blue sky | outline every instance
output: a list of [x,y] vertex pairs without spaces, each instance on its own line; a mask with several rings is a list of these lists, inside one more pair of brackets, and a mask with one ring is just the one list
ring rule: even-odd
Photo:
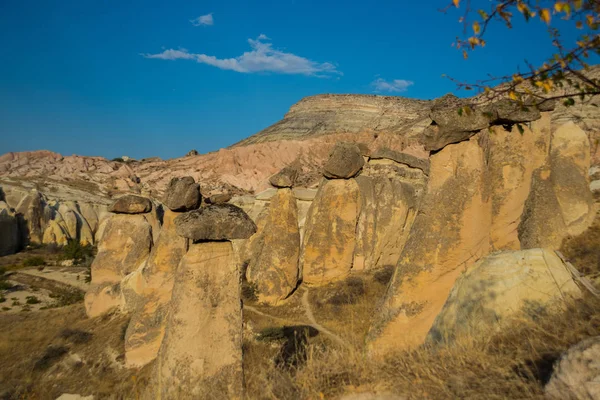
[[489,74],[510,74],[525,60],[539,64],[553,51],[544,25],[538,21],[528,24],[518,22],[512,31],[498,26],[487,35],[488,46],[466,60],[451,45],[462,29],[457,11],[438,12],[449,0],[410,1],[244,0],[211,1],[43,0],[0,0],[0,152],[46,149],[65,154],[97,155],[109,158],[126,155],[138,158],[154,156],[169,158],[181,156],[191,149],[206,153],[234,143],[280,120],[291,105],[306,96],[324,93],[351,93],[384,94],[429,99],[455,91],[455,85],[440,75],[473,81]]

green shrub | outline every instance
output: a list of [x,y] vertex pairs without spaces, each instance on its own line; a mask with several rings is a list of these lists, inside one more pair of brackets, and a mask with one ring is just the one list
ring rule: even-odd
[[93,253],[94,249],[91,245],[82,245],[76,240],[69,240],[67,244],[63,247],[62,251],[61,260],[75,260],[75,263],[79,263],[89,258],[93,257]]
[[26,299],[26,303],[29,304],[38,304],[42,302],[35,296],[27,296]]
[[2,295],[0,295],[0,303],[2,303],[6,302],[6,298]]
[[119,157],[115,157],[117,158],[114,158],[110,161],[117,162],[124,162],[123,158]]
[[12,309],[9,307],[2,307],[3,312],[4,311],[8,311]]
[[23,261],[22,265],[26,267],[41,266],[45,265],[46,263],[43,257],[37,256],[33,256],[28,258]]
[[0,280],[0,290],[8,290],[12,288],[14,286],[8,282],[4,280]]

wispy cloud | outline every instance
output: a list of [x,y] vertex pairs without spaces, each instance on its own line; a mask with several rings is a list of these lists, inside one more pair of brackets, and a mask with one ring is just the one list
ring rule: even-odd
[[194,60],[200,63],[210,65],[225,70],[230,70],[242,73],[270,72],[284,74],[296,74],[323,77],[334,75],[342,75],[332,63],[321,63],[290,53],[279,50],[273,48],[271,43],[265,43],[269,38],[262,33],[257,39],[248,39],[251,50],[237,57],[222,59],[204,54],[191,53],[185,49],[169,49],[157,54],[142,54],[142,56],[152,59],[175,60],[181,59],[188,60]]
[[371,83],[371,87],[372,86],[376,92],[394,92],[398,93],[401,92],[405,92],[410,86],[414,85],[414,82],[406,80],[398,79],[387,81],[381,78],[379,78]]
[[208,13],[210,14],[203,15],[189,21],[195,26],[210,26],[214,25],[213,13]]

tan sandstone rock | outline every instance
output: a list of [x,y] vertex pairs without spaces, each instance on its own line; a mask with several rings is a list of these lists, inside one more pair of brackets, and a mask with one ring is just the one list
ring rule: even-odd
[[545,393],[547,398],[554,400],[596,400],[600,399],[600,337],[596,336],[582,341],[565,352],[554,366],[554,371],[550,380],[545,387]]
[[[102,239],[98,245],[98,252],[91,266],[92,279],[90,287],[85,297],[86,310],[89,316],[96,316],[108,311],[116,306],[117,291],[116,287],[120,288],[121,281],[125,276],[138,269],[146,262],[152,246],[152,237],[151,226],[143,215],[114,215],[107,223]],[[110,300],[106,300],[107,295]]]
[[523,134],[519,132],[517,127],[513,126],[511,130],[507,130],[500,126],[493,127],[489,139],[489,183],[492,193],[493,210],[490,237],[493,250],[520,250],[520,243],[518,235],[518,228],[527,198],[531,189],[533,171],[544,164],[548,154],[550,135],[550,117],[547,113],[543,115],[542,119],[531,124],[531,129],[527,126],[522,126]]
[[456,282],[443,308],[431,329],[428,338],[433,341],[451,341],[462,335],[475,335],[488,332],[491,327],[497,326],[511,317],[523,314],[532,318],[536,318],[553,307],[565,306],[567,301],[581,296],[581,291],[572,278],[571,274],[560,258],[552,251],[544,249],[531,249],[527,250],[498,252],[483,258],[467,270]]
[[63,246],[67,244],[69,239],[68,233],[56,220],[51,220],[44,231],[42,242],[44,244],[55,244],[59,246]]
[[280,189],[271,200],[267,213],[261,222],[253,240],[254,244],[251,248],[252,254],[247,268],[246,277],[248,281],[256,285],[258,301],[275,305],[281,300],[285,299],[296,287],[299,277],[300,234],[298,224],[298,213],[296,201],[290,189]]
[[125,336],[125,349],[126,365],[130,367],[140,367],[145,365],[156,358],[165,332],[167,309],[172,294],[175,272],[182,258],[187,250],[187,240],[177,235],[173,221],[178,214],[166,209],[163,218],[163,226],[146,264],[141,273],[141,284],[137,285],[138,295],[141,299],[140,303],[136,305]]
[[356,226],[360,211],[360,195],[358,185],[354,179],[344,180],[335,179],[323,182],[315,199],[312,204],[307,218],[301,256],[302,273],[304,283],[311,285],[320,285],[344,278],[351,271],[353,260]]
[[422,344],[435,319],[461,271],[488,253],[491,218],[491,203],[484,190],[485,174],[484,153],[478,142],[479,134],[467,141],[447,146],[431,157],[431,173],[426,194],[398,263],[395,273],[387,292],[383,306],[369,334],[370,351],[378,355],[392,349],[409,348]]
[[21,236],[19,230],[19,224],[15,214],[4,201],[0,201],[0,256],[3,256],[13,254],[19,250]]
[[594,217],[595,209],[593,196],[589,188],[589,178],[588,173],[590,162],[590,150],[588,137],[578,126],[571,122],[561,125],[553,134],[550,146],[550,152],[547,163],[534,171],[530,194],[526,202],[518,230],[522,248],[546,247],[555,249],[559,248],[565,236],[581,234],[591,223]]
[[235,262],[231,243],[226,241],[192,244],[177,269],[166,334],[159,352],[152,389],[151,397],[157,399],[241,398],[243,387],[242,356],[242,316],[240,296],[240,274]]

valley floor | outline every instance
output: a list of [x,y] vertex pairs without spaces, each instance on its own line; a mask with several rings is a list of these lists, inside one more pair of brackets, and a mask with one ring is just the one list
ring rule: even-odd
[[[516,318],[482,338],[464,337],[449,346],[425,346],[414,351],[389,354],[382,361],[369,358],[364,342],[374,312],[390,278],[392,267],[367,274],[353,275],[344,281],[319,288],[300,288],[281,306],[269,307],[253,303],[252,291],[244,291],[244,361],[247,395],[248,399],[315,399],[322,398],[369,399],[369,393],[376,393],[390,399],[481,399],[540,399],[554,363],[564,351],[584,338],[600,335],[600,300],[591,295],[535,320]],[[75,294],[84,287],[85,268],[53,266],[22,268],[30,257],[44,257],[54,264],[55,255],[38,249],[15,256],[0,258],[0,264],[8,273],[8,282],[46,302],[29,309],[12,305],[14,296],[2,290],[7,310],[0,312],[0,399],[55,399],[64,393],[94,395],[95,399],[108,398],[139,399],[153,372],[153,363],[138,371],[126,369],[124,362],[124,336],[129,316],[116,314],[93,319],[86,318],[81,295],[68,298],[74,304],[56,302],[56,293],[70,286]],[[565,242],[562,251],[579,270],[594,280],[600,271],[600,218],[581,236]]]

